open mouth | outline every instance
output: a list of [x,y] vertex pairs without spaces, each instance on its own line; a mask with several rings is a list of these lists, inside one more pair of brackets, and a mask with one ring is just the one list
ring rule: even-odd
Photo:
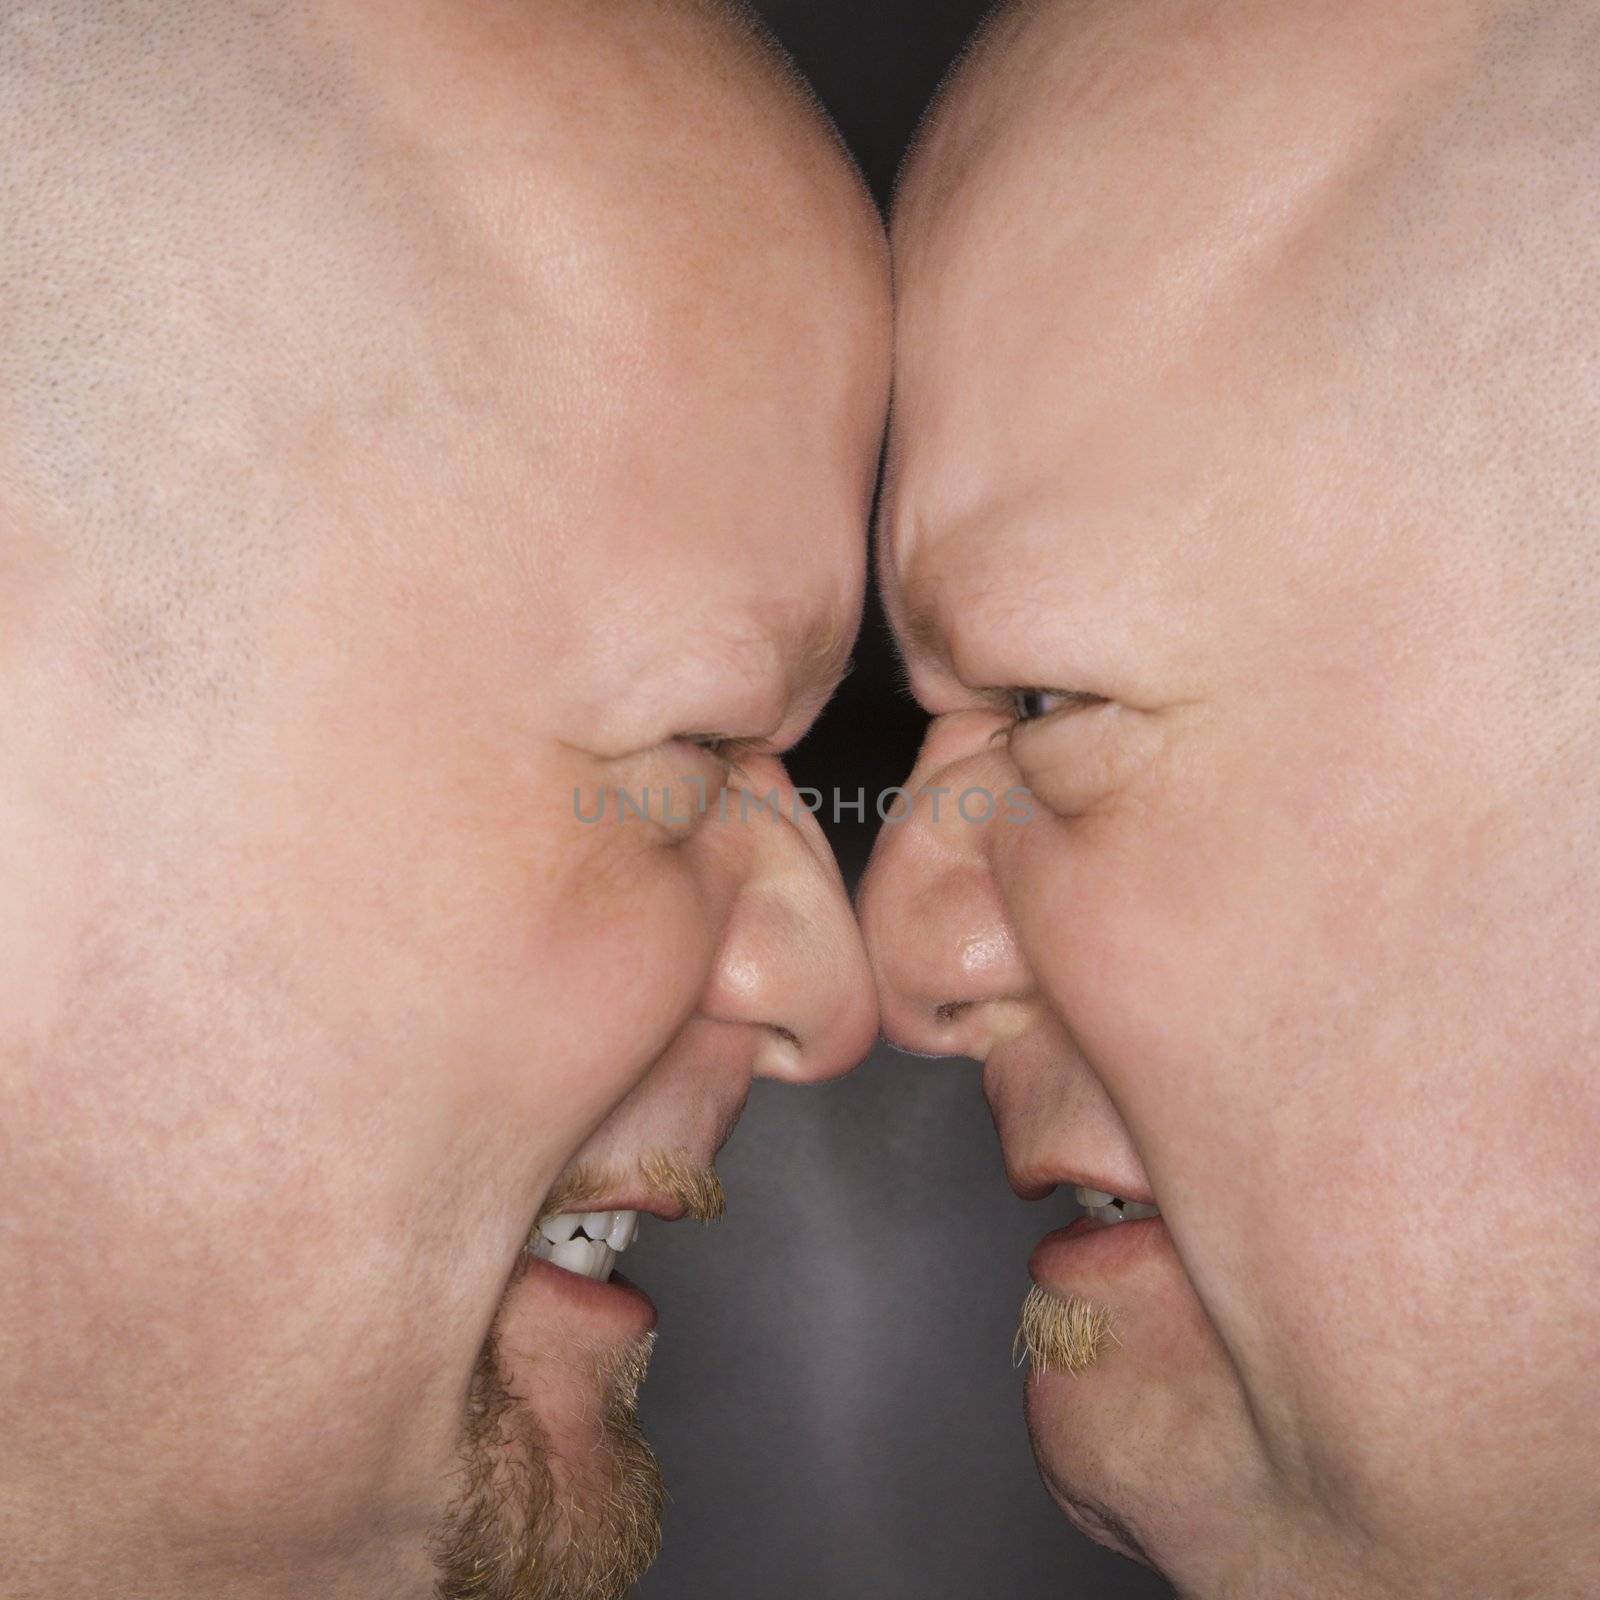
[[610,1210],[560,1213],[541,1219],[525,1247],[528,1253],[572,1274],[602,1282],[609,1281],[618,1255],[629,1248],[638,1232],[638,1210]]
[[1097,1223],[1108,1225],[1160,1216],[1160,1209],[1152,1204],[1127,1200],[1104,1191],[1078,1186],[1074,1186],[1074,1197],[1088,1218]]

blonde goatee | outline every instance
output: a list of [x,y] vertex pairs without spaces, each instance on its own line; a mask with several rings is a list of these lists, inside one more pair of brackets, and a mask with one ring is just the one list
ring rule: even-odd
[[1013,1361],[1018,1365],[1026,1358],[1036,1372],[1057,1371],[1078,1375],[1088,1370],[1108,1347],[1118,1342],[1112,1327],[1109,1309],[1076,1296],[1061,1297],[1034,1285],[1023,1303],[1019,1327],[1013,1343]]

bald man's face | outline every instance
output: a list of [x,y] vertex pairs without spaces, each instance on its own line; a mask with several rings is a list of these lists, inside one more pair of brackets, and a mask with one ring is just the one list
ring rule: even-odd
[[[1595,1213],[1597,966],[1594,625],[1593,321],[1539,313],[1592,281],[1593,185],[1533,189],[1527,126],[1457,158],[1468,116],[1428,122],[1403,84],[1375,112],[1367,98],[1387,62],[1431,60],[1379,30],[1311,43],[1264,21],[1236,79],[1219,74],[1238,42],[1160,25],[1180,8],[1131,8],[1149,37],[1118,34],[1106,8],[1071,8],[1080,26],[952,110],[932,140],[897,228],[897,373],[883,544],[884,581],[919,699],[935,718],[913,778],[918,812],[882,838],[861,903],[890,1036],[926,1051],[979,1057],[1010,1178],[1031,1199],[1076,1186],[1093,1212],[1034,1249],[1028,1420],[1047,1485],[1080,1529],[1161,1567],[1187,1596],[1591,1593],[1600,1235]],[[1035,820],[965,821],[950,794],[1031,788]],[[1540,194],[1539,215],[1501,221],[1523,192]]]
[[[16,384],[23,542],[9,551],[3,822],[7,883],[0,1257],[0,1548],[30,1553],[44,1593],[427,1596],[588,1600],[621,1592],[653,1552],[661,1491],[630,1414],[656,1313],[612,1268],[642,1212],[713,1219],[721,1203],[711,1164],[757,1074],[805,1080],[849,1069],[877,1023],[865,958],[828,849],[781,767],[845,666],[862,601],[866,518],[888,380],[887,281],[875,218],[816,130],[748,84],[687,7],[617,13],[551,4],[433,38],[345,38],[327,7],[309,44],[294,23],[266,44],[179,26],[123,77],[118,127],[187,106],[201,128],[162,127],[158,170],[127,182],[120,132],[80,131],[82,101],[47,86],[105,41],[39,27],[27,248],[55,245],[5,357],[44,360],[38,392]],[[64,182],[104,224],[87,246],[50,234],[72,220],[34,207]],[[330,58],[338,81],[298,108],[280,99]],[[238,100],[245,127],[202,136]]]

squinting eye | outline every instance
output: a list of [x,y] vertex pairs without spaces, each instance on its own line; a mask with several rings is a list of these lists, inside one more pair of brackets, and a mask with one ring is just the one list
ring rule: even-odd
[[1106,697],[1084,691],[1054,691],[1038,689],[1016,689],[1011,691],[1013,716],[1017,723],[1025,723],[1045,717],[1064,709],[1080,709],[1108,703]]
[[1034,689],[1018,689],[1012,691],[1013,713],[1017,722],[1027,722],[1049,714],[1058,707],[1052,702],[1059,698],[1047,691]]
[[740,774],[739,759],[751,749],[750,742],[729,736],[696,733],[677,735],[678,741],[704,751],[724,766],[730,774]]

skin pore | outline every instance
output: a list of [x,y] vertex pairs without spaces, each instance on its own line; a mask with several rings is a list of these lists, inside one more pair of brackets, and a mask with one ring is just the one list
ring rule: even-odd
[[803,1080],[849,1069],[877,1026],[867,963],[824,840],[804,811],[580,822],[576,794],[789,789],[781,764],[845,666],[865,583],[865,526],[888,383],[888,269],[876,216],[830,132],[748,25],[715,5],[521,0],[227,7],[30,5],[0,19],[0,687],[0,1215],[0,1531],[8,1594],[542,1599],[618,1594],[653,1544],[658,1487],[626,1419],[649,1330],[624,1296],[522,1257],[534,1219],[581,1193],[616,1206],[698,1207],[754,1073]]
[[891,1039],[980,1059],[1010,1178],[1030,1198],[1075,1182],[1158,1203],[1163,1219],[1108,1252],[1039,1251],[1044,1290],[1105,1308],[1116,1337],[1082,1373],[1036,1369],[1026,1389],[1030,1428],[1047,1486],[1080,1529],[1155,1564],[1189,1597],[1586,1596],[1600,1586],[1594,1459],[1600,1444],[1600,1217],[1593,1204],[1600,1133],[1600,720],[1600,471],[1600,24],[1584,6],[1131,0],[1017,7],[1002,14],[945,93],[904,183],[896,214],[896,382],[882,536],[883,581],[918,696],[935,719],[909,785],[1033,790],[1037,824],[973,826],[927,805],[882,838],[860,902]]

